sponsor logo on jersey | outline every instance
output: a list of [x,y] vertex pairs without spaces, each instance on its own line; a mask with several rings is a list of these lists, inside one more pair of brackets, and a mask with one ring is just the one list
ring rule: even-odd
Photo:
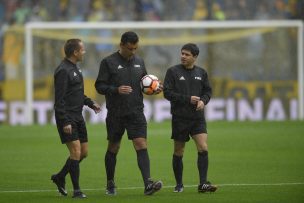
[[142,67],[138,64],[135,64],[134,67],[138,68]]
[[182,76],[178,79],[181,80],[185,80],[184,76]]
[[195,77],[196,80],[202,80],[201,77]]
[[120,64],[117,68],[117,69],[121,69],[125,67],[121,66]]
[[74,72],[74,77],[78,75],[76,74],[78,73]]

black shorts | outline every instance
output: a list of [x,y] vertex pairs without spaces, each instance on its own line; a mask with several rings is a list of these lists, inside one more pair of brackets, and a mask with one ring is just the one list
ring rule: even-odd
[[63,144],[77,140],[78,140],[82,143],[88,142],[88,139],[86,125],[84,120],[82,116],[78,116],[76,119],[74,116],[71,123],[72,127],[72,134],[66,134],[63,130],[63,122],[62,122],[58,119],[56,119],[57,130],[58,130],[62,144]]
[[172,116],[172,124],[171,122],[172,128],[172,134],[171,139],[173,139],[177,141],[186,142],[187,142],[190,140],[190,136],[191,136],[203,133],[207,133],[207,130],[205,118],[195,120],[193,119],[186,119],[174,116]]
[[112,113],[108,112],[106,120],[107,134],[107,139],[111,142],[115,143],[120,141],[125,131],[126,130],[127,130],[128,140],[132,140],[139,137],[146,138],[147,134],[147,124],[145,116],[143,112],[137,112],[126,116],[120,117]]

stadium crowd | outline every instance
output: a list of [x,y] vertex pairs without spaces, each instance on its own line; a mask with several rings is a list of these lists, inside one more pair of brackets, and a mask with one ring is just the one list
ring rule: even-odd
[[[5,51],[5,36],[10,28],[16,25],[21,26],[28,22],[65,21],[81,22],[122,21],[193,21],[216,20],[264,20],[287,19],[304,19],[304,0],[206,0],[51,0],[0,0],[0,82],[8,78],[6,71],[8,69],[13,70],[16,63],[20,64],[22,53],[22,47],[20,47],[11,46],[14,39],[7,38],[7,47],[10,49],[14,47],[14,52],[10,51]],[[14,71],[12,71],[12,77],[14,77]]]
[[254,1],[250,0],[161,0],[52,0],[51,3],[47,0],[0,0],[0,25],[16,23],[23,24],[29,21],[144,21],[199,20],[236,20],[240,19],[244,20],[261,19],[303,19],[304,3],[302,0],[258,0]]

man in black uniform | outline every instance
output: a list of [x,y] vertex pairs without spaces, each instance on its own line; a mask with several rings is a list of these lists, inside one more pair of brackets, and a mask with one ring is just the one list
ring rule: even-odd
[[138,47],[138,42],[139,40],[137,34],[133,32],[125,32],[121,37],[120,50],[101,60],[99,73],[95,83],[95,87],[98,93],[105,95],[106,101],[106,106],[108,111],[106,121],[107,131],[108,147],[105,156],[105,164],[107,179],[107,183],[106,194],[111,195],[116,195],[116,189],[114,179],[116,160],[123,134],[127,129],[128,139],[132,140],[134,148],[137,153],[137,158],[138,166],[141,172],[145,187],[144,194],[147,195],[151,195],[162,188],[162,181],[152,181],[150,177],[150,163],[147,148],[146,134],[147,132],[147,123],[143,111],[144,106],[143,101],[143,97],[140,86],[140,80],[147,73],[143,59],[136,55],[135,54]]
[[182,161],[185,145],[185,143],[189,141],[191,136],[196,145],[198,153],[197,165],[200,179],[200,183],[198,186],[198,192],[216,192],[217,187],[207,181],[208,160],[207,137],[206,121],[204,115],[204,107],[210,100],[212,91],[209,84],[207,72],[194,64],[199,54],[199,49],[195,44],[189,43],[183,46],[181,50],[181,64],[176,65],[168,69],[164,81],[164,95],[166,99],[170,101],[171,105],[172,123],[172,135],[171,137],[174,141],[174,151],[172,163],[174,173],[176,182],[176,186],[173,192],[182,192],[184,188],[182,179],[183,169],[183,161]]
[[73,198],[86,198],[85,194],[81,192],[79,185],[79,176],[80,172],[79,165],[80,161],[86,157],[88,152],[88,141],[86,125],[82,115],[82,109],[85,104],[95,111],[95,113],[99,113],[101,109],[99,105],[84,95],[84,90],[83,77],[80,69],[77,65],[77,62],[83,61],[83,56],[85,53],[84,43],[79,39],[68,39],[64,46],[65,58],[57,68],[54,75],[55,97],[55,102],[54,106],[55,112],[55,117],[58,131],[60,136],[61,142],[67,146],[70,154],[63,168],[56,174],[51,176],[51,180],[55,183],[60,193],[65,196],[67,195],[65,188],[65,176],[70,173],[74,191]]

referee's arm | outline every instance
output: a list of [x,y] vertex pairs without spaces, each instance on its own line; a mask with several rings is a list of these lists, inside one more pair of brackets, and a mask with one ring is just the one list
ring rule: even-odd
[[203,85],[203,95],[201,95],[200,99],[203,101],[204,105],[207,105],[209,102],[212,95],[212,89],[210,84],[209,81],[207,73],[205,73]]
[[117,94],[118,92],[118,87],[113,86],[109,84],[110,76],[109,69],[107,64],[105,60],[102,60],[101,62],[99,71],[98,76],[95,82],[95,87],[96,91],[100,94],[105,95]]
[[65,98],[64,100],[67,91],[68,85],[68,73],[64,70],[63,69],[61,70],[55,74],[54,80],[55,92],[55,102],[54,109],[55,107],[56,116],[62,121],[64,126],[65,126],[71,123],[70,118],[69,120],[66,113],[65,102]]

